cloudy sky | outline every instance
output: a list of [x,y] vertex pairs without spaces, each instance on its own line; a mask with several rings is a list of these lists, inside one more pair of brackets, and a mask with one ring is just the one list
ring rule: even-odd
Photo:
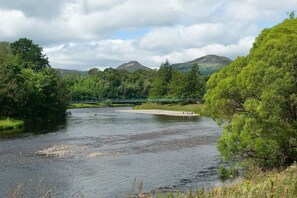
[[192,60],[204,55],[211,54],[221,55],[233,59],[238,56],[247,54],[255,38],[263,28],[270,28],[287,18],[287,12],[297,9],[297,0],[291,0],[154,0],[0,0],[0,40],[13,42],[21,37],[27,37],[44,48],[44,52],[49,58],[52,67],[57,68],[87,70],[95,66],[101,69],[108,67],[115,67],[122,63],[135,59],[144,65],[155,68],[167,59],[172,63],[182,62]]

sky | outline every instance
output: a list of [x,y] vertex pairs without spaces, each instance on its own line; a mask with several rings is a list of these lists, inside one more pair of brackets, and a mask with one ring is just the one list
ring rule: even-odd
[[297,0],[291,0],[153,0],[12,0],[0,0],[0,40],[12,42],[24,37],[31,39],[35,43],[40,45],[49,59],[51,66],[55,68],[86,70],[96,67],[102,70],[108,67],[116,67],[121,64],[130,61],[135,60],[148,67],[157,68],[167,59],[171,63],[177,63],[189,61],[208,54],[214,54],[234,59],[238,56],[243,56],[247,55],[257,35],[265,28],[270,28],[288,18],[288,12],[297,10]]

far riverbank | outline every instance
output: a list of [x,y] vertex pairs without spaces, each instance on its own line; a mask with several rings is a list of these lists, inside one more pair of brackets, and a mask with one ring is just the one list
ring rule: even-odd
[[179,111],[163,110],[156,110],[158,109],[150,110],[138,110],[132,109],[134,110],[118,110],[118,112],[136,113],[146,114],[159,115],[173,116],[184,117],[196,117],[200,115],[198,114],[193,112],[183,111]]
[[185,105],[179,104],[168,104],[150,103],[144,103],[146,104],[139,105],[134,107],[133,110],[149,110],[168,111],[172,111],[179,112],[179,115],[183,116],[183,111],[187,116],[187,112],[189,114],[193,113],[193,115],[198,115],[200,116],[205,115],[204,110],[204,105],[202,104],[189,104]]

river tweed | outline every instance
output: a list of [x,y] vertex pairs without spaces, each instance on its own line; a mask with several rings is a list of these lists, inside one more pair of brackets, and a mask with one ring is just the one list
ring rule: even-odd
[[74,109],[68,110],[69,114],[65,122],[57,126],[49,126],[27,129],[20,133],[2,133],[0,140],[0,191],[1,197],[6,197],[21,184],[21,192],[26,196],[37,195],[40,191],[49,192],[55,197],[120,197],[128,197],[132,189],[134,180],[143,182],[143,192],[160,192],[168,190],[177,191],[185,191],[191,188],[209,187],[220,184],[218,172],[220,160],[216,146],[216,142],[222,131],[212,119],[201,117],[175,117],[160,115],[140,114],[127,111],[131,108],[91,108],[87,109]]

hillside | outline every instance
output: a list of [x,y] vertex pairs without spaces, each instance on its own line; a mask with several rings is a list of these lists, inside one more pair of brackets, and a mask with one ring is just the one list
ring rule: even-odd
[[231,62],[231,60],[229,58],[221,56],[213,55],[207,55],[188,62],[182,63],[173,64],[171,65],[173,69],[184,72],[191,70],[192,64],[196,63],[200,66],[200,70],[203,75],[210,75],[215,72],[220,70],[223,67],[230,64]]
[[147,67],[140,64],[139,62],[135,61],[130,61],[130,62],[122,64],[121,65],[117,67],[117,69],[121,69],[126,70],[130,72],[133,72],[137,70],[149,70],[151,69]]
[[59,72],[59,73],[63,75],[68,74],[83,74],[88,72],[84,71],[72,70],[66,69],[55,68],[53,69]]

